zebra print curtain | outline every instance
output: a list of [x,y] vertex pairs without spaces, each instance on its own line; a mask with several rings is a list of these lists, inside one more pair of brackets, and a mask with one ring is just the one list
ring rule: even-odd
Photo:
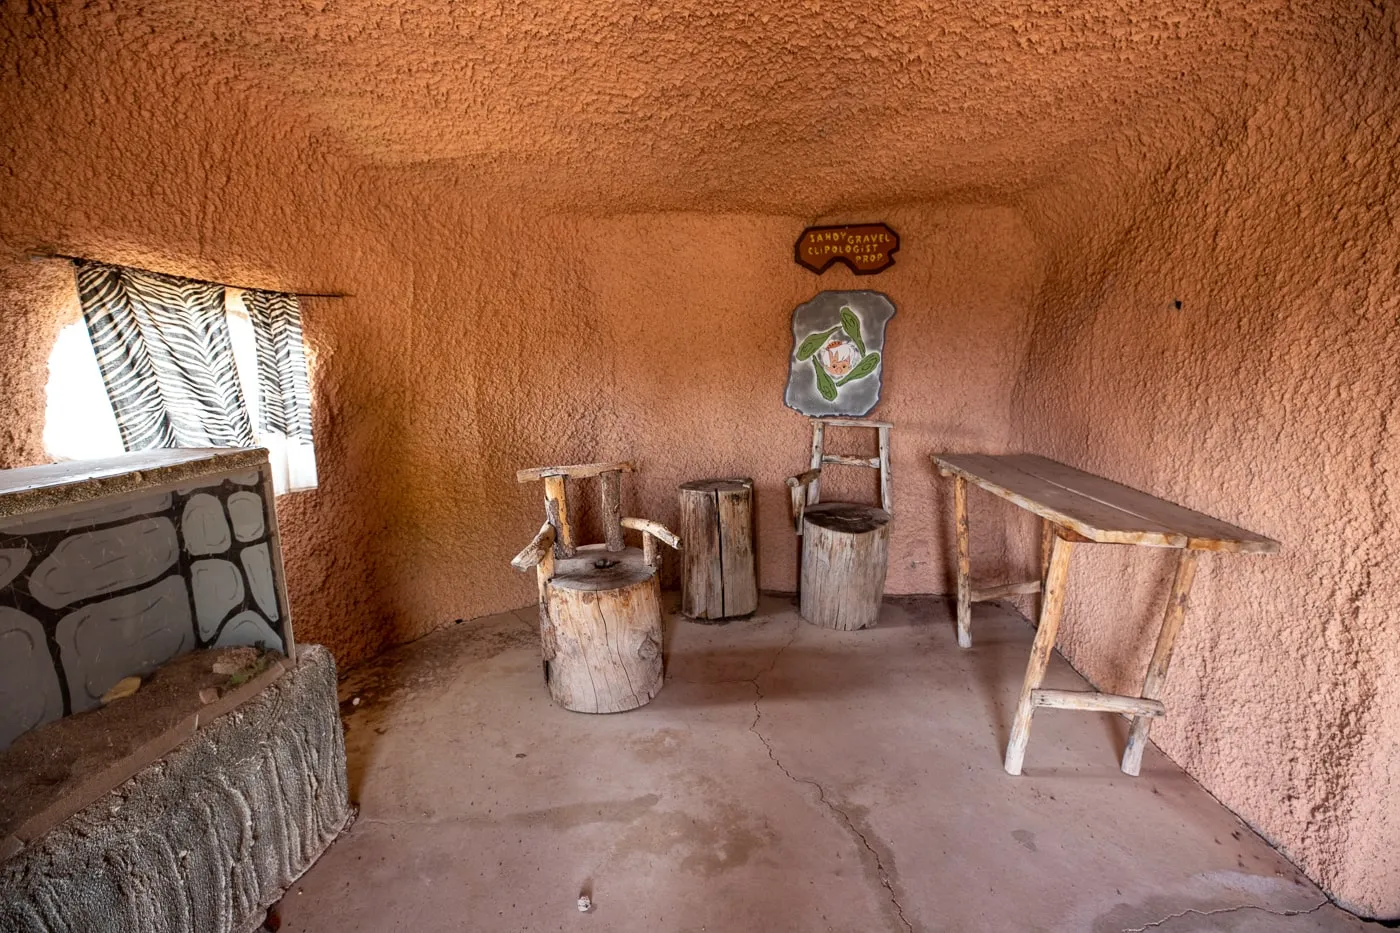
[[129,451],[163,447],[254,447],[253,433],[237,375],[224,307],[224,290],[222,286],[89,262],[76,264],[79,296],[86,324],[125,447]]
[[260,441],[269,448],[275,485],[282,491],[314,488],[318,482],[313,445],[308,375],[303,343],[300,307],[296,296],[248,289],[242,296],[254,336],[256,351],[259,395],[258,434]]
[[280,432],[290,439],[310,442],[312,438],[309,392],[299,304],[295,295],[249,290],[243,296],[256,340],[260,397],[260,428]]

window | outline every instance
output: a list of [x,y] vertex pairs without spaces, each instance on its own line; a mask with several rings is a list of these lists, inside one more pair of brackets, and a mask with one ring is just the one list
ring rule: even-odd
[[[259,383],[270,380],[277,404],[307,406],[306,362],[301,353],[299,309],[291,302],[295,326],[273,328],[279,341],[294,340],[297,352],[268,363],[260,373],[258,336],[242,289],[222,288],[222,313],[232,350],[238,393],[252,431],[253,444],[267,448],[277,493],[313,488],[317,485],[316,466],[309,431],[309,412],[303,412],[305,429],[287,428],[294,419],[285,410],[280,418],[265,418],[262,409],[267,393]],[[88,459],[118,455],[127,449],[86,317],[63,327],[50,356],[44,434],[45,451],[55,460]],[[298,396],[290,403],[278,389],[278,369],[285,370],[290,366],[301,367],[294,388],[288,379],[285,396]],[[264,348],[266,358],[279,357],[274,349]],[[181,342],[172,340],[166,350],[182,348]],[[278,311],[289,302],[281,295]],[[229,383],[228,395],[234,396],[233,383]],[[153,377],[151,391],[159,394]],[[90,292],[85,299],[92,304]]]
[[79,319],[61,330],[49,359],[49,375],[46,392],[46,409],[43,439],[46,452],[55,461],[77,460],[114,456],[125,450],[84,321]]
[[248,409],[257,444],[268,449],[276,493],[315,488],[318,483],[313,446],[310,439],[290,438],[282,431],[267,427],[261,408],[262,398],[259,383],[256,334],[245,301],[245,291],[231,288],[225,291],[225,307],[239,380]]

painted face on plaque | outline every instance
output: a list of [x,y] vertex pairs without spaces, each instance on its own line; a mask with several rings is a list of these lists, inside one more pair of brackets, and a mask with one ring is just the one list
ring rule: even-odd
[[849,374],[859,360],[861,355],[853,341],[844,335],[836,334],[830,337],[818,353],[819,363],[833,379],[839,379]]

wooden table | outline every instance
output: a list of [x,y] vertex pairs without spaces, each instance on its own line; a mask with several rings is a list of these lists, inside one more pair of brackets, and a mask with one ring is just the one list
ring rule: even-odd
[[[1041,594],[1040,617],[1006,753],[1005,770],[1012,775],[1020,774],[1034,710],[1040,706],[1124,713],[1133,719],[1121,766],[1123,773],[1138,775],[1152,718],[1166,714],[1160,701],[1174,644],[1182,625],[1199,551],[1272,554],[1279,550],[1278,542],[1137,490],[1036,455],[939,454],[932,458],[940,473],[954,478],[958,574],[957,625],[959,646],[971,647],[971,603],[1014,594]],[[1171,594],[1140,697],[1040,689],[1060,621],[1072,547],[1077,542],[1133,545],[1180,550]],[[969,482],[1042,518],[1041,580],[979,589],[971,588],[967,486]]]

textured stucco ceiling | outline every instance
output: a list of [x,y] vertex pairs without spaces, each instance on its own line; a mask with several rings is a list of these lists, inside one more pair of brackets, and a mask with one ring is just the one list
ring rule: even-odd
[[535,3],[404,0],[271,0],[218,4],[200,0],[150,0],[138,5],[70,7],[65,17],[121,35],[127,51],[188,72],[187,78],[268,97],[356,158],[376,164],[437,163],[431,170],[502,195],[608,206],[812,212],[871,203],[1020,187],[1052,174],[1083,150],[1186,100],[1208,108],[1251,75],[1267,73],[1279,37],[1306,27],[1286,3],[1190,4],[1165,0],[1085,0],[1063,3],[818,0],[791,2],[680,0],[672,3],[578,2]]

